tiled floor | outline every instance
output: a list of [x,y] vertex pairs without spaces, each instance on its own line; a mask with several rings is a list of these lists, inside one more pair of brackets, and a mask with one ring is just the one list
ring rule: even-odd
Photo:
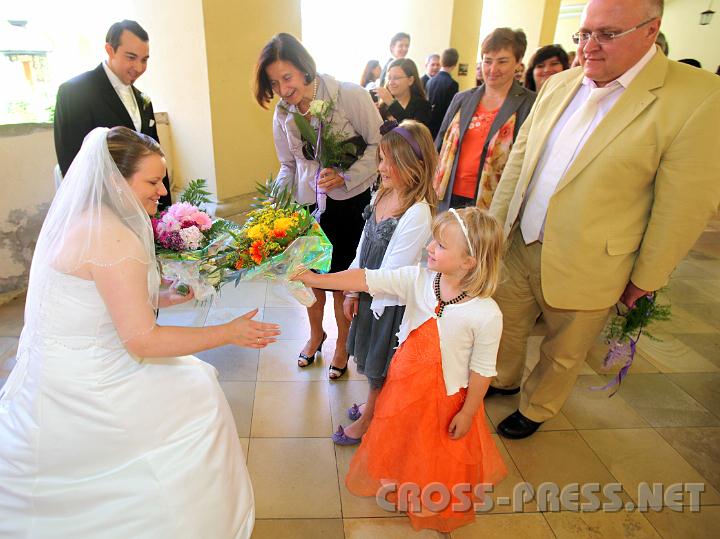
[[[452,533],[454,539],[485,537],[593,537],[644,537],[689,538],[716,537],[720,522],[720,221],[714,220],[675,273],[667,294],[673,305],[673,320],[657,326],[655,333],[662,341],[641,340],[637,361],[618,394],[612,398],[587,388],[600,385],[608,378],[601,366],[603,346],[598,342],[561,414],[541,427],[538,433],[527,440],[511,441],[493,436],[510,469],[508,478],[496,490],[495,497],[510,496],[515,485],[525,480],[536,487],[544,482],[555,482],[561,487],[574,482],[623,483],[622,502],[638,502],[638,484],[696,482],[705,484],[700,511],[596,512],[539,512],[536,500],[521,504],[523,511],[500,505],[477,518],[476,523]],[[257,521],[254,537],[259,539],[440,537],[434,532],[414,533],[404,516],[383,511],[373,500],[357,498],[346,491],[343,480],[354,449],[334,446],[328,436],[339,423],[346,423],[344,408],[365,398],[366,382],[351,366],[350,374],[338,382],[327,382],[326,369],[336,343],[329,309],[325,328],[330,337],[323,349],[326,358],[307,369],[297,369],[294,360],[307,335],[306,311],[280,290],[261,284],[244,284],[237,288],[227,287],[211,309],[175,309],[161,313],[161,323],[193,324],[203,319],[216,324],[258,306],[260,318],[282,324],[282,340],[259,353],[228,346],[199,355],[216,366],[234,414],[255,489]],[[22,319],[22,299],[0,308],[0,382],[11,366]],[[485,404],[491,428],[516,407],[517,397],[495,397]],[[529,343],[529,361],[536,361],[543,328],[540,323]]]

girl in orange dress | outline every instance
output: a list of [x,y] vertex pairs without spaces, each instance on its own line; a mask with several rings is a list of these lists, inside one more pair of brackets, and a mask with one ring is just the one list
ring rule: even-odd
[[481,503],[484,485],[496,484],[507,474],[506,468],[488,430],[482,401],[495,371],[495,364],[502,328],[502,314],[491,296],[497,286],[503,241],[502,229],[492,216],[476,206],[458,210],[451,209],[435,218],[432,229],[433,239],[428,246],[428,268],[418,266],[387,270],[356,269],[325,275],[306,272],[294,277],[309,286],[330,289],[367,291],[374,297],[390,294],[400,297],[407,305],[398,336],[400,345],[391,363],[385,385],[377,400],[374,419],[351,463],[345,484],[352,493],[362,496],[377,496],[379,504],[407,512],[414,529],[430,528],[446,533],[474,521],[476,504]]

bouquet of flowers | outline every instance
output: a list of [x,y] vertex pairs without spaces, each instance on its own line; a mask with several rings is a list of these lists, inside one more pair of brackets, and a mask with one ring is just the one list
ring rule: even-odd
[[342,172],[348,170],[365,151],[367,144],[360,135],[350,138],[345,138],[343,133],[332,124],[332,119],[335,103],[331,100],[325,101],[316,99],[309,104],[309,111],[312,116],[317,119],[318,126],[317,131],[309,120],[299,112],[292,112],[294,120],[303,141],[303,156],[309,160],[315,160],[320,164],[315,179],[316,187],[317,217],[325,211],[326,195],[322,189],[317,187],[320,170],[324,168],[334,168]]
[[616,315],[610,321],[606,329],[605,336],[608,346],[608,351],[603,361],[603,368],[623,364],[616,376],[604,386],[591,388],[597,390],[604,390],[617,386],[609,396],[612,397],[617,391],[621,382],[627,374],[633,362],[636,352],[637,344],[643,332],[649,339],[658,340],[645,329],[654,321],[670,320],[670,306],[657,304],[657,293],[652,293],[638,299],[633,307],[622,314],[620,307],[616,307]]
[[240,228],[236,223],[222,219],[213,219],[200,207],[204,204],[211,202],[205,180],[198,179],[191,182],[180,198],[180,202],[174,204],[151,219],[155,238],[156,254],[161,266],[163,278],[182,284],[177,288],[181,292],[191,285],[197,299],[201,301],[213,296],[225,279],[226,268],[223,263],[225,254],[234,240],[233,231]]
[[292,201],[292,196],[288,190],[282,188],[270,178],[266,184],[259,187],[260,195],[242,228],[233,235],[232,252],[226,256],[226,264],[235,270],[234,274],[229,274],[228,278],[234,278],[237,283],[241,281],[276,280],[285,285],[296,299],[306,306],[311,306],[315,301],[314,293],[301,283],[288,280],[290,276],[294,273],[300,265],[323,272],[329,271],[332,253],[332,245],[313,216],[309,214],[307,208]]

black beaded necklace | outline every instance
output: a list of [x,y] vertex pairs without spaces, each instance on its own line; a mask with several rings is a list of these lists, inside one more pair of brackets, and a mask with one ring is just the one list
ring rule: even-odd
[[439,319],[441,317],[445,306],[458,303],[467,297],[467,292],[463,292],[454,298],[448,301],[442,301],[440,293],[440,283],[441,273],[437,273],[434,279],[434,283],[433,284],[435,296],[438,302],[438,303],[435,309],[435,313]]

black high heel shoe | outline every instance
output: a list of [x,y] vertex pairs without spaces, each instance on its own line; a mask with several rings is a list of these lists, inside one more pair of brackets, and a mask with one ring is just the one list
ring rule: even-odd
[[[320,344],[317,349],[315,353],[310,356],[306,355],[301,352],[298,356],[298,367],[303,368],[310,366],[315,360],[318,354],[321,353],[322,346],[327,338],[327,334],[323,331],[323,337]],[[299,360],[305,360],[306,364],[301,364]]]

